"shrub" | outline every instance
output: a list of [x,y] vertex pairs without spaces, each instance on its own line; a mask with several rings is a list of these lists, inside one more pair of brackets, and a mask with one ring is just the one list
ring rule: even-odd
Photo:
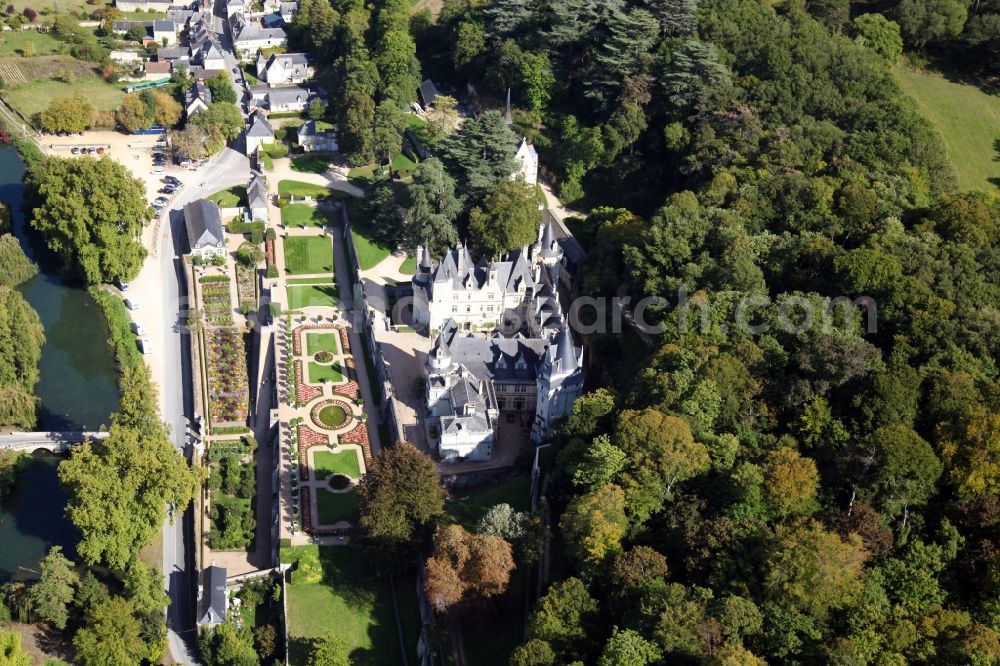
[[265,234],[265,239],[271,241],[276,240],[277,235],[275,229],[271,228],[267,228]]
[[264,239],[264,234],[262,230],[258,229],[251,229],[251,242],[255,245],[259,245],[263,243]]
[[95,287],[91,287],[88,292],[97,304],[102,308],[110,330],[109,344],[113,347],[119,365],[123,367],[134,367],[143,363],[142,358],[131,329],[131,321],[123,302],[115,295]]

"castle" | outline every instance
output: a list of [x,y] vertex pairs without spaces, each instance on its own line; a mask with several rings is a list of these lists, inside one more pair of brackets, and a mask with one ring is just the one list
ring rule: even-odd
[[583,387],[582,352],[574,343],[558,292],[565,254],[550,222],[541,226],[537,243],[511,252],[506,259],[474,263],[464,245],[449,252],[435,265],[428,250],[418,248],[418,269],[413,279],[415,324],[437,336],[423,367],[427,440],[443,460],[485,461],[491,458],[502,413],[509,423],[530,421],[531,440],[541,444],[555,420],[569,415]]

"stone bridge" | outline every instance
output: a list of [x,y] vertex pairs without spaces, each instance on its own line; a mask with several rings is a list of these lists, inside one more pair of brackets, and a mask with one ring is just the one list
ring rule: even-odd
[[85,432],[63,431],[61,432],[16,432],[4,434],[0,434],[0,449],[6,449],[24,452],[34,452],[40,450],[44,450],[55,453],[68,451],[71,447],[82,442],[87,439],[102,439],[108,436],[108,432]]

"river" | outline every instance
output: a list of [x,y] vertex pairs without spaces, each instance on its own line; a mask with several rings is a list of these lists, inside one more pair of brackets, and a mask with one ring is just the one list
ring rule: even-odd
[[[117,409],[119,398],[114,354],[107,342],[109,333],[101,310],[82,287],[64,282],[54,271],[50,260],[34,238],[29,239],[21,210],[24,164],[13,148],[1,147],[0,152],[0,200],[10,205],[15,232],[25,250],[42,268],[42,272],[17,288],[40,315],[46,337],[40,362],[40,379],[36,392],[41,401],[38,429],[46,431],[71,430],[96,430],[108,423],[111,413]],[[79,536],[72,524],[63,516],[67,496],[59,486],[56,472],[59,456],[37,454],[20,476],[17,489],[0,510],[0,581],[33,577],[39,560],[51,545],[60,545],[72,557]]]

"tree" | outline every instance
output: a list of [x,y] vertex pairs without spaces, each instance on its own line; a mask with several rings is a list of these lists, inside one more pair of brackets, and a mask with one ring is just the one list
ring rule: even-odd
[[148,29],[139,23],[130,27],[125,36],[127,40],[135,42],[141,42],[148,37]]
[[671,37],[687,36],[693,34],[697,28],[697,19],[695,15],[697,8],[697,0],[653,0],[647,4],[659,23],[663,35]]
[[992,412],[979,405],[974,405],[966,410],[958,422],[950,427],[940,426],[937,447],[947,475],[961,497],[966,499],[979,495],[994,495],[1000,493],[1000,414]]
[[455,181],[445,170],[442,162],[434,156],[420,163],[414,173],[411,183],[407,186],[411,204],[407,212],[408,224],[406,230],[406,240],[410,246],[418,244],[426,246],[436,257],[457,244],[458,234],[454,221],[463,208],[455,192]]
[[213,128],[227,140],[236,139],[244,130],[245,122],[238,108],[232,103],[214,101],[205,111],[195,116],[191,123],[205,129],[211,135]]
[[481,205],[472,208],[469,215],[469,233],[474,245],[488,256],[497,257],[536,240],[540,218],[536,201],[532,188],[519,180],[504,180],[499,183],[493,191],[487,194]]
[[376,108],[374,117],[372,147],[375,153],[376,157],[387,164],[391,164],[392,160],[401,151],[403,134],[406,127],[406,120],[398,106],[392,100],[383,100]]
[[915,49],[922,49],[929,43],[941,42],[959,36],[967,18],[967,11],[964,4],[959,0],[901,0],[896,9],[896,18],[906,42]]
[[79,575],[74,571],[72,562],[62,555],[61,546],[53,546],[39,564],[41,578],[29,589],[34,609],[40,619],[51,624],[61,630],[65,628],[69,617],[69,605],[73,601],[76,587],[79,582]]
[[166,128],[169,128],[177,125],[181,118],[182,112],[182,107],[170,94],[161,91],[153,93],[152,97],[154,102],[153,109],[153,118],[154,122]]
[[602,435],[595,438],[592,444],[586,450],[576,466],[572,478],[574,485],[592,491],[606,484],[614,482],[619,473],[625,468],[627,459],[625,452],[613,445],[607,435]]
[[136,93],[132,93],[125,96],[119,108],[116,113],[116,121],[131,133],[141,129],[147,129],[152,123],[153,119],[153,115],[152,111],[143,100],[140,94]]
[[866,554],[859,537],[852,533],[842,540],[837,534],[827,531],[817,521],[808,520],[794,525],[776,527],[774,540],[769,546],[766,560],[764,584],[767,590],[778,603],[798,609],[816,620],[823,620],[831,609],[841,608],[852,603],[861,592],[862,582],[861,577]]
[[365,93],[351,90],[345,96],[342,104],[338,106],[340,114],[338,139],[341,150],[348,155],[353,164],[365,164],[371,161],[372,155],[372,141],[370,129],[374,123],[375,103],[371,95]]
[[138,614],[162,614],[162,610],[171,602],[165,591],[163,574],[159,570],[144,563],[140,560],[135,559],[128,563],[123,581],[125,594]]
[[96,113],[96,109],[90,101],[82,95],[77,94],[72,96],[55,97],[45,110],[41,112],[39,118],[42,129],[48,132],[80,132],[92,126]]
[[210,655],[211,663],[217,666],[252,666],[262,663],[254,648],[252,633],[248,627],[237,628],[235,624],[226,622],[217,626],[209,633],[205,633],[199,641],[202,653]]
[[860,15],[854,19],[853,24],[857,35],[856,39],[859,43],[877,53],[887,66],[893,67],[898,61],[903,49],[903,44],[899,25],[878,13],[869,13]]
[[145,196],[145,186],[130,174],[125,167],[106,156],[101,158],[51,158],[32,164],[26,178],[29,199],[34,207],[30,225],[44,237],[48,247],[60,257],[66,270],[72,274],[81,275],[88,284],[131,280],[138,272],[147,253],[139,239],[143,228],[150,218]]
[[425,591],[430,602],[439,613],[443,613],[460,603],[488,599],[499,595],[506,591],[514,567],[513,552],[510,544],[501,537],[487,534],[470,534],[458,524],[438,528],[434,537],[434,550],[426,565]]
[[4,666],[31,666],[32,662],[31,658],[23,649],[21,643],[22,638],[20,633],[16,631],[0,631],[0,663]]
[[646,666],[658,662],[661,658],[661,652],[655,644],[643,638],[641,634],[631,629],[621,630],[614,626],[611,636],[605,646],[600,657],[597,662],[598,666]]
[[669,572],[666,559],[662,554],[647,546],[640,545],[618,554],[615,558],[610,571],[610,581],[618,593],[642,587],[658,579],[665,578]]
[[678,417],[666,415],[655,409],[623,410],[619,417],[616,444],[628,457],[629,462],[624,473],[623,482],[631,519],[636,524],[641,524],[670,497],[676,484],[708,471],[710,463],[707,447],[695,441],[687,423]]
[[515,158],[517,143],[516,137],[505,123],[500,111],[492,110],[484,113],[478,118],[468,120],[461,125],[460,129],[446,138],[441,145],[444,161],[459,179],[462,189],[477,199],[494,189],[519,169]]
[[445,95],[439,95],[435,100],[434,104],[427,112],[428,125],[437,139],[439,139],[454,132],[459,126],[459,115],[457,109],[457,100],[453,97]]
[[911,429],[901,425],[880,427],[874,432],[873,438],[880,464],[877,469],[874,484],[881,504],[890,516],[906,512],[909,506],[924,504],[933,494],[942,471],[942,466],[931,446]]
[[171,132],[171,145],[175,156],[181,159],[200,159],[216,152],[224,147],[224,139],[220,132],[214,127],[208,128],[189,123],[184,129]]
[[585,654],[592,639],[592,632],[598,619],[599,603],[591,596],[583,582],[577,578],[570,578],[553,585],[539,601],[529,621],[528,632],[529,643],[533,640],[543,641],[548,644],[558,653],[570,657]]
[[404,220],[393,189],[390,183],[382,180],[373,187],[364,201],[362,211],[374,240],[382,245],[394,248],[404,241]]
[[821,23],[833,32],[841,32],[850,19],[850,6],[848,1],[844,0],[808,0],[806,4],[807,11]]
[[161,640],[151,644],[144,634],[142,623],[135,617],[133,606],[122,597],[112,597],[96,604],[85,613],[84,624],[72,640],[77,652],[77,659],[86,666],[123,666],[141,663],[145,660],[158,661],[166,650],[165,634]]
[[767,476],[766,489],[771,502],[780,516],[809,514],[816,510],[816,497],[820,484],[819,474],[813,459],[803,457],[795,450],[788,448],[781,448],[768,453],[766,470]]
[[[33,395],[39,379],[39,363],[45,338],[42,324],[37,313],[19,292],[3,285],[0,289],[0,424],[29,429],[34,427],[37,419],[38,399]],[[10,459],[9,476],[13,479],[13,459]]]
[[382,448],[358,486],[361,497],[359,525],[367,542],[392,557],[412,547],[419,532],[431,519],[442,514],[444,494],[433,462],[410,443],[402,442],[393,446]]
[[320,637],[313,640],[308,660],[308,666],[351,666],[350,649],[346,642],[341,638],[331,633],[327,633]]
[[571,555],[587,570],[593,573],[609,558],[621,550],[621,542],[629,525],[625,513],[625,494],[620,487],[609,484],[594,491],[572,499],[561,517],[559,524]]
[[523,644],[518,646],[510,656],[509,666],[551,666],[555,663],[556,655],[550,644],[545,641],[536,639],[532,639]]
[[506,503],[502,503],[490,507],[477,523],[475,531],[480,534],[499,537],[509,542],[514,542],[523,538],[526,534],[530,517],[527,513],[515,511],[511,505]]
[[320,120],[324,117],[326,110],[326,106],[321,99],[317,97],[310,101],[307,108],[307,114],[310,119],[315,120]]
[[90,564],[104,563],[113,568],[122,569],[160,528],[166,517],[166,504],[171,504],[180,512],[193,499],[203,476],[198,469],[192,469],[168,439],[163,435],[143,436],[136,430],[113,424],[106,438],[77,446],[59,468],[60,483],[71,493],[66,514],[83,534],[77,549],[83,559]]
[[229,78],[228,72],[222,71],[208,78],[205,83],[211,94],[212,103],[226,103],[232,105],[237,103],[237,95]]
[[725,99],[730,94],[731,84],[729,72],[720,61],[712,44],[691,40],[684,43],[674,54],[672,61],[666,65],[662,76],[663,84],[668,91],[667,100],[680,112],[703,106],[711,107],[716,101]]

